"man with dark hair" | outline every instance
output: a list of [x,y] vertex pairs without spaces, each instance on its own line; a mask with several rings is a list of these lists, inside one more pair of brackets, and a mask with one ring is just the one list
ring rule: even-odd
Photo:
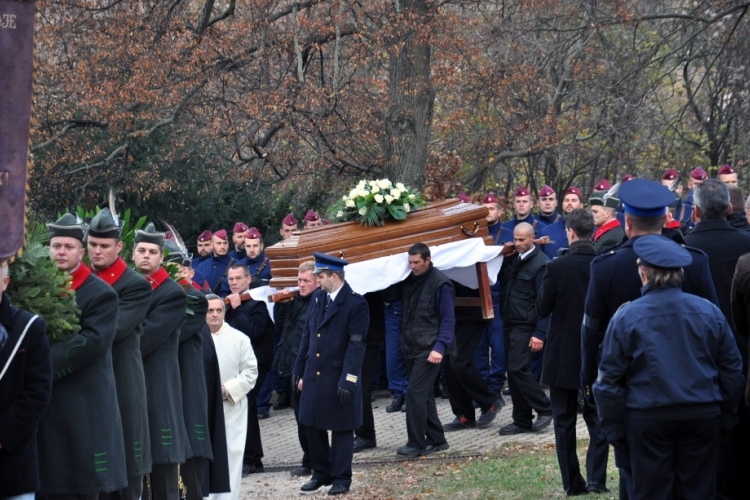
[[261,387],[272,366],[274,353],[274,326],[271,320],[265,303],[252,299],[249,295],[251,280],[247,267],[242,262],[231,266],[228,275],[229,286],[232,293],[227,297],[229,307],[226,313],[225,320],[229,325],[245,334],[250,340],[257,362],[258,373],[254,388],[247,394],[248,410],[248,420],[245,451],[243,461],[243,474],[260,472],[264,470],[262,459],[264,455],[258,419],[257,400]]
[[212,292],[220,296],[224,297],[229,294],[229,287],[227,281],[227,274],[229,267],[236,261],[229,254],[229,244],[227,230],[221,229],[213,233],[212,240],[212,256],[195,267],[196,273],[199,273],[205,277]]
[[454,339],[455,325],[455,292],[451,281],[440,271],[433,267],[429,248],[424,243],[416,243],[408,251],[408,261],[411,272],[402,285],[402,343],[409,379],[408,385],[406,419],[408,440],[405,446],[398,448],[397,454],[408,456],[417,456],[448,449],[443,428],[438,418],[434,397],[433,386],[438,375],[444,354],[450,349],[455,349]]
[[213,248],[212,242],[213,234],[210,230],[205,230],[198,236],[196,245],[197,255],[192,260],[192,267],[195,269],[199,265],[211,257],[211,255]]
[[[508,366],[508,382],[513,403],[513,422],[501,428],[499,432],[502,436],[543,430],[552,422],[552,412],[549,399],[539,386],[531,371],[531,354],[540,351],[543,347],[549,322],[549,318],[543,318],[538,315],[535,304],[541,285],[547,260],[546,256],[534,242],[534,229],[529,223],[520,223],[514,230],[514,242],[516,253],[504,259],[498,278],[501,284],[501,302],[504,327],[504,337]],[[532,410],[537,411],[537,420],[532,426]]]
[[[716,179],[709,179],[695,187],[692,219],[695,224],[694,229],[684,237],[686,244],[704,251],[708,257],[711,275],[718,297],[718,305],[731,325],[731,288],[736,266],[739,258],[750,251],[750,235],[732,228],[726,217],[732,210],[727,185]],[[743,400],[738,414],[739,424],[733,432],[732,449],[722,449],[717,484],[718,491],[729,496],[736,495],[743,497],[750,497],[750,488],[745,481],[741,482],[736,460],[743,452],[750,448],[750,416]],[[748,340],[744,335],[737,335],[733,327],[733,333],[743,359],[743,374],[747,375],[748,357]]]
[[240,262],[246,258],[245,241],[245,236],[249,228],[244,222],[236,222],[233,227],[232,236],[232,241],[234,245],[234,249],[228,253],[234,260]]
[[548,236],[551,241],[543,246],[542,249],[549,259],[555,259],[558,255],[558,250],[565,247],[568,243],[566,235],[565,217],[572,211],[583,207],[581,191],[577,187],[572,186],[565,191],[562,203],[563,217],[541,230],[541,237]]
[[[90,222],[86,238],[91,269],[96,275],[112,287],[119,297],[117,332],[112,348],[112,356],[119,409],[123,425],[128,483],[128,487],[119,491],[119,497],[123,500],[138,500],[141,496],[144,476],[151,471],[151,459],[145,379],[140,348],[141,325],[151,300],[152,291],[148,281],[128,266],[119,256],[122,246],[120,238],[121,226],[116,223],[109,209],[104,208]],[[130,444],[139,443],[138,447]]]
[[292,237],[292,233],[298,229],[298,222],[292,213],[288,213],[282,221],[279,231],[283,241]]
[[[609,321],[621,305],[641,296],[642,283],[638,274],[636,263],[638,258],[633,251],[633,244],[639,237],[649,234],[660,234],[666,218],[666,207],[675,200],[669,189],[653,181],[642,179],[635,179],[621,185],[618,194],[623,203],[625,212],[625,231],[629,239],[612,251],[601,255],[592,261],[589,285],[585,303],[581,337],[582,360],[581,379],[587,397],[591,397],[590,389],[597,376],[598,370],[597,361],[601,344]],[[716,304],[718,301],[705,254],[698,250],[688,248],[693,257],[691,264],[685,268],[684,291],[700,296]],[[615,449],[616,464],[620,469],[620,498],[632,496],[632,476],[630,470],[630,456],[627,447]]]
[[39,422],[50,401],[52,390],[52,369],[50,359],[50,347],[44,320],[28,312],[13,307],[5,291],[10,281],[7,263],[0,263],[0,367],[7,367],[0,386],[0,498],[11,498],[32,500],[39,487],[39,468],[37,452],[37,430]]
[[38,451],[41,486],[39,493],[47,498],[84,496],[91,497],[125,488],[128,484],[122,424],[117,401],[116,384],[112,362],[112,345],[117,333],[118,297],[111,287],[95,275],[81,262],[85,251],[83,244],[85,230],[73,214],[67,213],[54,223],[46,224],[50,238],[50,257],[59,269],[70,274],[76,302],[80,310],[80,331],[51,346],[51,356],[54,381],[50,403],[39,424],[38,433]]
[[[312,295],[319,287],[318,283],[313,272],[315,266],[312,261],[302,262],[298,269],[298,291],[290,302],[277,302],[274,307],[274,318],[277,328],[281,330],[280,339],[274,360],[274,366],[278,375],[291,380],[295,361],[299,352],[301,339],[306,323]],[[309,454],[306,430],[299,422],[299,412],[300,396],[295,387],[291,389],[291,402],[297,423],[298,437],[303,453],[301,466],[290,471],[291,476],[307,476],[311,474]]]
[[[314,271],[321,288],[313,293],[307,321],[293,371],[297,388],[301,392],[299,421],[306,428],[311,466],[314,472],[312,478],[301,487],[301,493],[312,493],[327,485],[332,484],[329,495],[346,494],[351,486],[354,430],[363,424],[361,370],[365,349],[364,340],[369,323],[369,312],[366,300],[354,292],[344,280],[344,267],[349,262],[314,251],[315,263]],[[332,431],[330,445],[328,431]]]
[[265,256],[264,247],[263,236],[257,228],[253,227],[246,232],[244,241],[246,256],[245,263],[252,281],[250,288],[254,288],[267,285],[271,278],[271,268],[269,259]]
[[151,285],[152,297],[143,322],[140,347],[145,376],[152,460],[153,464],[150,479],[152,497],[156,500],[175,500],[179,499],[178,466],[186,460],[186,437],[178,353],[180,338],[180,329],[185,319],[187,308],[187,296],[181,286],[173,280],[161,265],[164,260],[163,252],[165,244],[164,233],[156,231],[152,222],[143,230],[136,231],[133,258],[137,271],[143,275]]
[[591,240],[594,228],[593,217],[583,209],[576,209],[565,215],[565,222],[569,253],[547,264],[541,288],[536,301],[537,312],[541,318],[552,315],[546,341],[542,382],[550,387],[550,398],[553,417],[557,455],[564,489],[569,496],[591,492],[606,492],[606,470],[608,446],[601,431],[595,405],[585,401],[583,412],[590,438],[586,461],[587,481],[582,477],[576,450],[576,424],[580,383],[581,354],[580,343],[584,304],[589,282],[591,261],[597,256]]
[[740,188],[735,185],[727,184],[730,197],[730,201],[732,209],[728,215],[727,220],[732,227],[742,232],[750,233],[750,227],[745,209],[745,201]]

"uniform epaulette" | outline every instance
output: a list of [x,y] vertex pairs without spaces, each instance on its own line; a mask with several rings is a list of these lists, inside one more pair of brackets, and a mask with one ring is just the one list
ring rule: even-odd
[[619,313],[621,309],[622,309],[629,304],[630,304],[631,301],[627,301],[619,306],[615,313],[615,315]]

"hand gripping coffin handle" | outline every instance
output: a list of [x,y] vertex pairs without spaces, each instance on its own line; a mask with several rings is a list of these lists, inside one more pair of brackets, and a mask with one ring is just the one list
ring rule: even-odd
[[479,223],[475,221],[474,223],[474,227],[472,231],[468,231],[462,224],[461,228],[462,232],[468,237],[472,237],[475,236],[479,228]]

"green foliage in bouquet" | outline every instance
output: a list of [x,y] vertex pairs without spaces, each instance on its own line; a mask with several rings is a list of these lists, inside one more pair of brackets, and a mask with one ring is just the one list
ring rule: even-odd
[[426,201],[419,191],[407,187],[400,183],[393,184],[389,179],[379,179],[381,180],[360,181],[351,191],[336,202],[329,211],[329,217],[338,221],[348,221],[355,220],[361,224],[372,226],[382,226],[387,219],[404,220],[409,212],[425,204]]
[[59,270],[49,257],[48,238],[45,225],[31,220],[27,229],[28,243],[24,253],[10,265],[9,272],[11,279],[7,292],[13,305],[18,308],[26,310],[38,315],[46,321],[48,337],[51,343],[57,343],[80,330],[79,317],[80,311],[75,300],[75,293],[71,288],[71,275]]

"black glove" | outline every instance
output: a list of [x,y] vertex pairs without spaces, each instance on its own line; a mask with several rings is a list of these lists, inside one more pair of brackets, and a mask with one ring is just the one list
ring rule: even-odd
[[298,393],[300,392],[298,387],[299,383],[300,377],[296,375],[294,375],[293,378],[293,386],[294,390]]
[[348,402],[350,400],[351,392],[347,390],[340,388],[337,389],[337,394],[341,403],[343,404]]

